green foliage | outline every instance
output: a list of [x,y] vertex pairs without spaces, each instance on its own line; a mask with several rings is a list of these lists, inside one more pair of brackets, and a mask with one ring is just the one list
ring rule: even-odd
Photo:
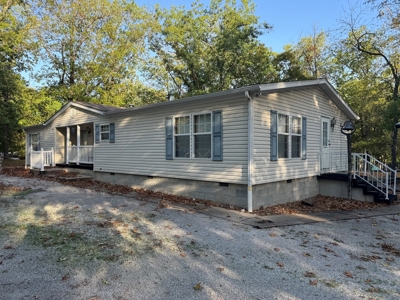
[[35,13],[30,20],[32,27],[31,33],[32,41],[38,45],[38,51],[36,55],[43,61],[43,66],[38,75],[38,79],[44,81],[49,88],[49,93],[63,103],[71,100],[97,102],[120,105],[121,99],[114,99],[114,95],[119,95],[136,75],[136,67],[139,55],[144,49],[144,41],[147,28],[145,11],[132,2],[121,0],[110,1],[103,0],[68,1],[32,0],[31,5],[36,8]]
[[160,26],[149,42],[156,56],[150,58],[146,70],[149,76],[162,88],[173,94],[176,99],[183,96],[201,94],[263,82],[268,82],[275,78],[274,70],[271,64],[272,52],[257,40],[264,29],[269,29],[269,24],[260,24],[254,14],[255,6],[249,1],[242,1],[239,6],[234,0],[212,0],[209,8],[198,2],[194,2],[189,10],[182,7],[173,7],[169,10],[157,8],[155,17],[159,20]]

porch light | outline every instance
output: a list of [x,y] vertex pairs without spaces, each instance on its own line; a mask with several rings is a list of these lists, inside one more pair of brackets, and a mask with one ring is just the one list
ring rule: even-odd
[[336,119],[334,116],[331,120],[330,124],[331,128],[332,133],[334,130],[334,128],[336,124]]

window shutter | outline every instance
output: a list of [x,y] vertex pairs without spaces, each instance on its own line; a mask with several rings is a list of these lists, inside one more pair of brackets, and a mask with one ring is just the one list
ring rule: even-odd
[[98,143],[99,143],[100,139],[100,130],[99,125],[95,125],[95,142]]
[[270,114],[271,119],[270,138],[270,160],[273,161],[277,161],[278,157],[278,132],[277,115],[277,111],[272,111],[271,109]]
[[306,154],[307,146],[306,140],[307,132],[307,126],[306,128],[307,121],[306,117],[302,117],[302,151],[302,158],[304,161],[307,157],[307,152]]
[[38,147],[37,145],[38,149],[36,150],[40,151],[41,150],[40,139],[40,133],[37,133],[37,137]]
[[110,123],[110,143],[115,143],[115,123]]
[[213,149],[213,153],[212,160],[215,161],[222,161],[223,159],[223,150],[222,135],[223,131],[222,116],[222,111],[214,111],[212,114],[213,126],[212,133]]
[[166,160],[172,160],[173,158],[173,125],[172,118],[168,117],[165,120],[166,138]]

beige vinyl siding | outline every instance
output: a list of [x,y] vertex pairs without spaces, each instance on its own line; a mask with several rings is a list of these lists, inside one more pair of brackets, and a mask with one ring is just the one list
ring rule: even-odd
[[[247,101],[244,95],[240,95],[232,99],[204,100],[197,102],[184,103],[161,107],[133,111],[113,116],[108,122],[115,122],[115,143],[100,142],[96,147],[94,170],[97,171],[167,177],[220,182],[245,183],[247,179]],[[176,158],[172,160],[166,160],[166,140],[165,117],[181,116],[211,112],[216,110],[222,110],[223,128],[223,161],[213,161],[209,159],[198,159]]]
[[[49,150],[53,147],[55,151],[55,159],[56,163],[61,163],[65,162],[65,145],[66,127],[71,126],[88,123],[104,122],[105,123],[109,122],[107,117],[82,109],[74,107],[70,107],[62,113],[52,122],[46,126],[27,129],[27,134],[34,133],[40,133],[40,147],[44,149],[45,151]],[[92,134],[94,135],[94,129]]]
[[[327,96],[317,88],[307,89],[269,94],[255,98],[254,157],[254,184],[259,184],[318,175],[320,171],[321,127],[321,117],[336,118],[336,125],[332,133],[329,126],[331,144],[330,149],[331,152],[341,152],[346,159],[347,155],[347,144],[345,136],[340,131],[340,124],[347,120],[345,116]],[[279,113],[290,114],[307,118],[307,159],[303,160],[299,158],[278,159],[278,161],[270,161],[270,111],[275,109]]]

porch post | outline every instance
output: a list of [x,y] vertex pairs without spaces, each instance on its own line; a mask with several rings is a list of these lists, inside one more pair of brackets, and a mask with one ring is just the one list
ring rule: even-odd
[[81,126],[77,125],[77,159],[76,164],[79,165],[80,157],[80,127]]
[[67,145],[66,150],[66,164],[69,164],[69,159],[70,143],[70,128],[68,127],[66,127],[66,147]]

